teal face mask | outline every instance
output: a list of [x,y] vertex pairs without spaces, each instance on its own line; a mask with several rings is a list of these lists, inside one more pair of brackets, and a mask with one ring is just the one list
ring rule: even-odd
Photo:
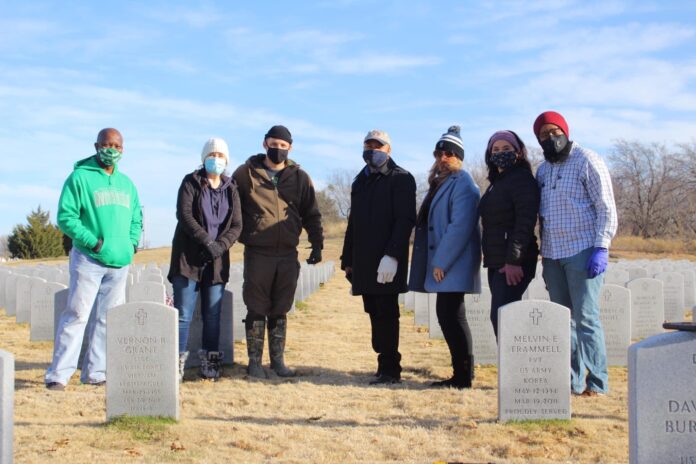
[[118,163],[122,156],[121,152],[114,148],[102,148],[97,151],[97,155],[102,163],[106,166],[112,166]]

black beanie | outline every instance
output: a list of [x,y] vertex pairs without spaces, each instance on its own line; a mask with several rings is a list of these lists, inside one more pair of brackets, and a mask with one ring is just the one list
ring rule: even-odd
[[269,130],[265,135],[264,140],[268,138],[274,138],[286,141],[290,144],[292,144],[292,137],[290,132],[285,126],[279,125],[275,125],[269,129]]

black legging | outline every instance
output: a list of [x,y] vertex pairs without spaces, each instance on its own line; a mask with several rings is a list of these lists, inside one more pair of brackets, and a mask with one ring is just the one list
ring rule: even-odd
[[437,293],[436,306],[436,314],[446,342],[450,350],[455,377],[462,375],[466,375],[469,369],[469,364],[473,362],[471,358],[472,352],[472,338],[466,315],[463,292],[454,292],[452,293]]

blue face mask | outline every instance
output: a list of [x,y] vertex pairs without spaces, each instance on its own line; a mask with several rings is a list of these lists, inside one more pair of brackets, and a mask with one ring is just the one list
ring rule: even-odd
[[388,158],[388,153],[379,150],[371,149],[363,151],[363,158],[366,163],[372,168],[379,168],[387,162]]
[[211,174],[220,175],[223,173],[226,167],[226,158],[209,157],[205,159],[204,166],[207,172]]

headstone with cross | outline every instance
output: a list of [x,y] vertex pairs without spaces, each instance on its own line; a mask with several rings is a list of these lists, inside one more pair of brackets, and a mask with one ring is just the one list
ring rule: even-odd
[[107,419],[121,415],[136,416],[159,416],[179,419],[178,344],[178,312],[173,308],[163,304],[148,302],[135,302],[113,307],[107,313],[107,372],[106,395]]
[[491,291],[486,287],[482,287],[480,294],[466,294],[464,298],[467,319],[472,337],[472,346],[475,364],[497,364],[497,344],[490,317],[491,299]]
[[523,300],[500,307],[498,315],[499,324],[498,403],[500,421],[548,419],[570,419],[571,412],[570,395],[570,312],[568,308],[548,301],[536,300]]

